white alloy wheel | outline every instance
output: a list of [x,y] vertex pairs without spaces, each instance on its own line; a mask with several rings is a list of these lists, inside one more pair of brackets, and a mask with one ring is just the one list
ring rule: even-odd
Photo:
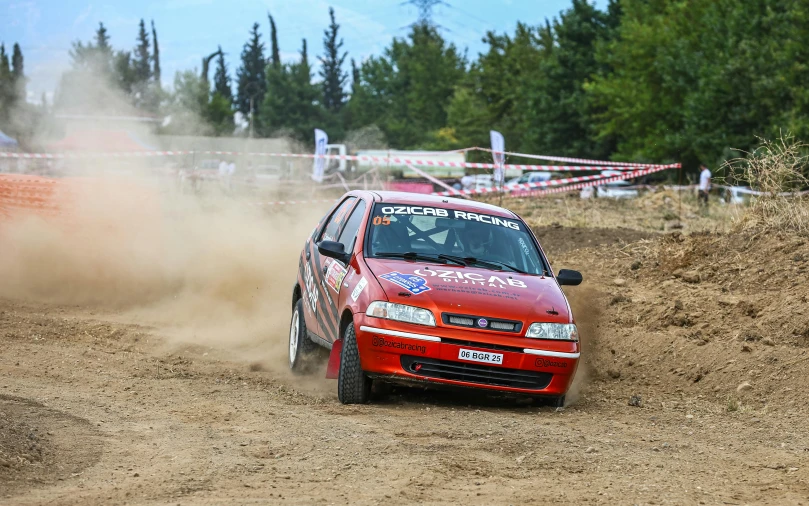
[[299,341],[299,322],[300,316],[297,306],[293,313],[290,329],[289,342],[289,362],[291,367],[295,365],[298,351]]

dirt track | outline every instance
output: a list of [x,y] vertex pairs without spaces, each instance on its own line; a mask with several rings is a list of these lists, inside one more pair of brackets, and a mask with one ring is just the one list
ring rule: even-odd
[[[266,352],[286,340],[286,321],[267,326],[266,340],[246,343],[226,334],[213,345],[187,344],[162,328],[150,327],[128,312],[0,299],[0,502],[20,504],[193,503],[387,504],[412,503],[519,504],[530,503],[761,504],[809,504],[809,435],[805,403],[807,346],[798,332],[792,340],[765,344],[685,322],[671,315],[672,298],[684,298],[687,318],[710,317],[711,286],[683,282],[681,272],[667,285],[653,275],[653,241],[583,250],[564,243],[558,232],[541,231],[555,267],[582,267],[587,283],[568,291],[585,336],[590,365],[582,371],[579,399],[561,411],[510,400],[400,389],[368,406],[342,406],[336,401],[335,384],[319,377],[299,380],[285,373],[282,354]],[[694,329],[705,331],[707,344],[695,344]],[[642,397],[642,408],[628,405],[631,395]],[[753,386],[736,394],[737,385],[748,378]],[[590,236],[570,234],[589,246]],[[626,233],[628,242],[642,238],[634,233]],[[642,256],[643,267],[629,265]]]

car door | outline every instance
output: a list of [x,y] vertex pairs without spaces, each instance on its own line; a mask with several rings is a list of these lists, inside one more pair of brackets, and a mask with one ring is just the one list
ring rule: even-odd
[[304,267],[304,290],[307,301],[305,314],[308,331],[327,341],[325,336],[333,333],[334,322],[335,302],[327,290],[327,286],[325,282],[331,258],[321,256],[317,249],[317,243],[323,240],[336,241],[350,212],[357,199],[353,196],[348,196],[334,210],[325,223],[316,233],[313,239],[306,245],[306,263]]
[[[339,236],[338,241],[344,245],[345,251],[350,252],[356,252],[361,244],[363,235],[360,229],[366,217],[368,206],[364,200],[359,199],[354,207]],[[335,314],[336,319],[339,323],[341,308],[345,307],[347,294],[350,295],[349,282],[355,273],[354,268],[336,260],[335,263],[339,264],[339,268],[333,265],[331,268],[336,271],[338,279],[330,280],[327,274],[327,284],[334,292],[337,303]],[[325,336],[332,342],[340,338],[338,327],[336,334]],[[348,279],[344,277],[351,272]]]
[[[340,309],[344,307],[342,303],[345,299],[345,285],[344,280],[350,267],[346,264],[339,260],[321,256],[323,278],[321,286],[324,296],[324,308],[321,318],[321,335],[327,342],[333,342],[339,338]],[[358,199],[352,209],[342,221],[338,232],[336,241],[342,243],[346,252],[353,252],[356,248],[358,232],[368,206],[362,199]]]

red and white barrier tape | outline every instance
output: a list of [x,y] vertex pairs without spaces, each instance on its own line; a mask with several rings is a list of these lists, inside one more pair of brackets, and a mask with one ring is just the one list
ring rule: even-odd
[[[497,166],[492,163],[459,162],[424,160],[395,157],[375,157],[364,155],[318,155],[303,153],[243,152],[237,151],[136,151],[134,152],[98,152],[76,153],[24,153],[0,152],[0,158],[45,159],[64,159],[145,157],[175,156],[201,154],[207,155],[253,156],[287,158],[320,158],[357,161],[385,164],[412,165],[432,167],[452,167],[486,169],[493,169]],[[660,165],[652,165],[582,160],[580,162],[593,162],[593,166],[569,166],[514,164],[506,164],[503,168],[530,171],[547,171],[560,172],[583,171],[598,171],[608,169],[601,165],[610,163],[609,170],[631,170],[635,167],[654,167],[679,168],[680,164]],[[578,159],[564,159],[576,163]]]
[[[575,163],[610,166],[633,167],[656,167],[661,166],[658,164],[652,164],[634,163],[610,161],[586,159],[537,155],[513,152],[501,152],[506,155],[532,159],[570,163]],[[489,152],[494,152],[488,148],[475,147],[470,149]],[[675,165],[679,166],[679,164],[671,164],[670,169]]]
[[520,197],[534,197],[557,193],[562,193],[594,186],[598,186],[610,183],[634,178],[661,171],[666,169],[659,167],[642,169],[631,172],[594,181],[590,181],[557,188],[552,188],[528,192],[518,196]]
[[186,155],[193,154],[193,151],[136,151],[132,152],[94,152],[72,153],[28,153],[0,152],[0,158],[44,159],[80,159],[102,157],[106,158],[151,157]]
[[[500,189],[496,187],[487,187],[478,189],[462,190],[457,190],[431,193],[433,195],[443,196],[483,194],[503,192],[508,193],[516,191],[527,190],[538,188],[544,188],[557,186],[584,181],[601,180],[605,180],[609,177],[602,174],[597,175],[583,176],[568,178],[556,179],[547,181],[506,185]],[[628,172],[625,174],[632,174]],[[665,170],[661,168],[659,170]]]

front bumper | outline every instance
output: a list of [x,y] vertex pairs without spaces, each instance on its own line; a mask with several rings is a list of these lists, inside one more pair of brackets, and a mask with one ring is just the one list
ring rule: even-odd
[[[574,342],[549,342],[486,332],[444,327],[421,327],[355,314],[355,328],[362,369],[371,375],[399,380],[442,384],[548,396],[560,396],[566,393],[574,377],[580,356],[579,344]],[[459,359],[461,349],[503,357],[499,364]]]

